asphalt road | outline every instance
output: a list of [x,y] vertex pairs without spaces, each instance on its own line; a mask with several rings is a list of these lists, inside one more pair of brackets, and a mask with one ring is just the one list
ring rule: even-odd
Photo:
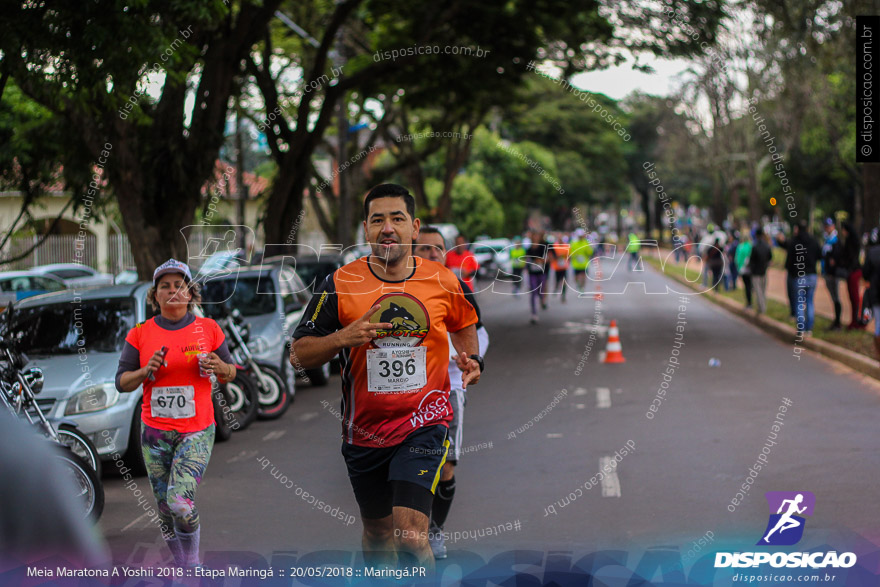
[[[669,282],[653,270],[631,273],[606,262],[599,309],[595,297],[551,296],[538,325],[529,325],[528,297],[511,295],[508,283],[478,294],[491,340],[483,381],[469,391],[463,444],[469,448],[457,470],[457,495],[445,530],[465,534],[449,545],[451,561],[524,549],[586,553],[607,550],[687,549],[710,532],[712,549],[753,549],[767,522],[766,491],[812,491],[817,502],[799,549],[829,544],[867,554],[880,545],[880,508],[872,483],[880,469],[880,436],[876,435],[880,384],[808,352],[796,359],[789,344],[779,342],[707,301],[706,295],[690,295],[680,315],[681,295],[663,292]],[[211,557],[247,558],[246,552],[283,558],[328,550],[359,551],[360,519],[340,453],[339,420],[324,404],[338,409],[340,382],[336,375],[326,388],[299,387],[295,403],[280,421],[256,423],[216,448],[197,497],[202,523],[202,552]],[[134,494],[119,478],[106,477],[106,509],[99,525],[118,563],[155,562],[166,555],[156,528],[146,518]],[[790,401],[763,467],[732,513],[728,508],[768,440],[784,397]],[[619,325],[625,364],[599,364],[611,319]],[[650,412],[674,348],[677,323],[683,332],[674,373],[656,412]],[[602,482],[590,483],[604,461],[629,444],[632,448]],[[297,487],[338,509],[343,521],[312,506],[297,493]],[[149,490],[146,478],[138,479],[138,488]],[[271,475],[286,476],[291,489]],[[592,343],[589,337],[594,324],[598,333]],[[492,526],[497,533],[477,533]]]

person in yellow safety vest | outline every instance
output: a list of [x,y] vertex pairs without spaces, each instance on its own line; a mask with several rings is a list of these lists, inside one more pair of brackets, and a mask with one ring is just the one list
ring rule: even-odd
[[518,236],[514,238],[514,243],[510,252],[510,256],[512,263],[513,274],[519,278],[514,281],[514,294],[519,293],[523,280],[525,265],[524,257],[526,253],[526,250],[523,245],[521,237]]
[[628,234],[628,243],[625,251],[630,254],[629,264],[629,271],[633,271],[638,262],[639,257],[638,253],[640,246],[640,239],[633,233]]
[[588,275],[589,263],[593,254],[593,249],[590,243],[587,239],[585,233],[579,231],[575,233],[575,239],[571,244],[569,256],[571,266],[574,272],[577,286],[582,293],[585,289],[586,279]]
[[566,300],[566,293],[565,280],[569,264],[569,255],[570,247],[567,236],[560,236],[550,245],[551,255],[551,267],[555,273],[555,290],[558,294],[561,288],[561,299],[564,304]]

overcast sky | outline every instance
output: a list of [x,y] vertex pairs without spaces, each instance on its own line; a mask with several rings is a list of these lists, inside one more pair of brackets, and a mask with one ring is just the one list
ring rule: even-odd
[[633,70],[630,63],[604,70],[585,73],[574,76],[572,80],[573,85],[581,89],[593,92],[602,93],[615,100],[620,100],[636,89],[653,95],[666,96],[674,92],[677,87],[682,82],[676,76],[686,69],[690,63],[687,59],[664,60],[649,57],[642,60],[646,63],[652,65],[656,71],[652,74],[647,74],[637,70]]

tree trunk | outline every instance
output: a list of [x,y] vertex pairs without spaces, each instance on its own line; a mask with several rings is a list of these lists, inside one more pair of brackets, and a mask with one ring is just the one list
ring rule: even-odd
[[875,227],[880,226],[880,164],[876,163],[866,163],[862,165],[863,183],[862,190],[864,223],[866,230],[870,230]]
[[749,161],[748,170],[748,197],[749,221],[754,222],[760,220],[761,212],[760,195],[758,190],[757,179],[756,166],[753,161]]
[[[137,268],[139,280],[151,280],[154,269],[171,257],[187,264],[190,255],[197,256],[199,251],[188,251],[181,229],[187,225],[191,225],[197,203],[195,198],[179,198],[175,183],[170,177],[163,187],[157,186],[152,194],[145,191],[142,183],[135,181],[124,182],[121,178],[115,182],[120,195],[118,203]],[[147,172],[162,173],[158,169]],[[193,189],[198,193],[198,188]]]
[[641,200],[642,208],[645,217],[644,220],[644,233],[646,239],[650,239],[654,225],[652,222],[652,215],[651,211],[653,207],[650,200],[650,190],[641,191],[637,190]]
[[[293,152],[288,152],[285,157],[277,175],[268,199],[264,219],[264,227],[266,243],[287,243],[293,227],[303,207],[303,191],[307,184],[310,168],[307,159],[304,165],[298,160]],[[292,240],[289,244],[294,244],[298,239],[299,231],[297,231]]]
[[713,194],[712,217],[715,224],[720,225],[722,224],[726,216],[726,207],[723,196],[723,181],[719,173],[716,172],[713,183]]

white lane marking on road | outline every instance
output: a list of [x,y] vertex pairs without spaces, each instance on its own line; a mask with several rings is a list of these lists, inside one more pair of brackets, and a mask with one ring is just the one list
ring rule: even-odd
[[231,463],[239,461],[248,460],[253,457],[255,457],[258,453],[258,451],[240,451],[237,455],[226,461],[227,463]]
[[304,412],[299,418],[300,421],[307,421],[317,417],[320,414],[317,412]]
[[579,387],[575,389],[574,394],[574,395],[578,396],[587,394],[587,390],[585,388]]
[[604,456],[600,458],[599,465],[600,472],[604,472],[606,467],[611,469],[611,473],[606,472],[601,482],[602,492],[602,497],[620,497],[621,493],[620,482],[616,470],[616,464],[611,456]]
[[261,439],[264,441],[279,439],[286,433],[286,430],[276,430],[268,433]]
[[576,404],[576,409],[585,409],[586,405],[584,404]]
[[550,329],[550,334],[577,334],[588,333],[600,335],[606,335],[609,326],[599,324],[599,325],[587,322],[576,322],[566,321],[561,328]]
[[609,388],[600,387],[596,389],[597,408],[603,409],[611,407],[611,397]]
[[561,438],[564,436],[560,433],[547,433],[547,438]]
[[124,532],[136,524],[143,518],[147,516],[148,514],[149,513],[145,512],[143,514],[134,520],[123,528],[122,528],[121,532]]

